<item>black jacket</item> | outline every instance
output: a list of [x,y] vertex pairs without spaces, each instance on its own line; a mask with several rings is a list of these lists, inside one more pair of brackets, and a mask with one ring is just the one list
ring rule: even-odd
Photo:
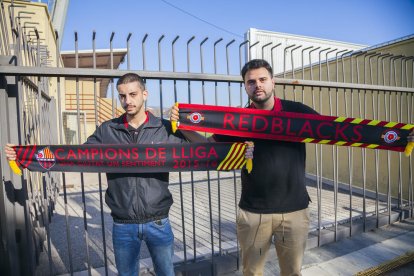
[[[172,196],[168,189],[169,173],[107,173],[108,186],[105,197],[105,201],[111,210],[111,214],[115,222],[122,223],[143,223],[167,217],[170,208],[173,202]],[[124,115],[123,116],[105,122],[87,139],[86,144],[130,144],[134,143],[133,138],[127,128]],[[144,144],[175,143],[181,143],[185,140],[178,135],[172,134],[170,122],[166,120],[162,120],[148,112],[148,120],[138,134],[137,144]]]
[[[250,174],[243,168],[241,177],[242,183],[242,188],[239,206],[242,209],[255,213],[280,213],[291,212],[307,208],[310,200],[305,183],[306,147],[304,143],[245,138],[215,135],[216,141],[243,141],[248,140],[254,142],[253,165],[253,169]],[[288,112],[292,112],[314,114],[318,113],[302,103],[285,100],[281,100],[282,110]]]

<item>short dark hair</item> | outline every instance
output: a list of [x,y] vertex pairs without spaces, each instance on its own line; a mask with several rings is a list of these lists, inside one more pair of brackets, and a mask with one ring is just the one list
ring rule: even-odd
[[125,74],[119,78],[116,85],[117,87],[122,84],[126,84],[134,82],[138,82],[141,87],[142,90],[145,90],[145,83],[143,79],[137,74],[133,73],[127,73]]
[[251,60],[244,65],[241,71],[241,75],[244,81],[245,79],[245,74],[250,70],[255,69],[264,68],[268,71],[272,78],[273,78],[273,70],[271,66],[266,60],[260,59],[254,59],[252,60]]

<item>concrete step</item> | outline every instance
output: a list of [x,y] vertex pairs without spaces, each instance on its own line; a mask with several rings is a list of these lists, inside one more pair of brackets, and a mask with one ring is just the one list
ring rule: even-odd
[[[375,267],[399,257],[407,253],[414,251],[414,220],[413,218],[398,222],[349,237],[336,242],[326,244],[320,247],[316,247],[306,250],[302,272],[302,276],[315,276],[354,275],[359,272]],[[270,248],[268,259],[265,266],[264,276],[276,275],[280,274],[277,258],[274,248]],[[241,268],[234,272],[222,274],[228,276],[233,275],[242,276]],[[414,275],[414,270],[412,273],[407,275]]]

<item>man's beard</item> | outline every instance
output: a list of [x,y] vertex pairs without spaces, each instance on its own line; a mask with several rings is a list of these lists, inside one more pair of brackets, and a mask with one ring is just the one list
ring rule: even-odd
[[257,98],[253,95],[250,99],[251,101],[255,103],[262,104],[268,101],[273,95],[273,93],[269,93],[269,94],[262,92],[265,94],[265,98],[262,99],[258,98]]
[[136,107],[132,110],[134,111],[128,111],[127,107],[124,107],[124,109],[128,115],[129,116],[133,117],[137,115],[141,110],[143,106],[144,105],[139,105],[141,106],[133,106]]

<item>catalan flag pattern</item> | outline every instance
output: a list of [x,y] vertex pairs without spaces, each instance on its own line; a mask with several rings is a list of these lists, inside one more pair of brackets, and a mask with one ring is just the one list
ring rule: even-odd
[[38,156],[38,160],[46,161],[48,160],[52,160],[54,159],[54,155],[53,154],[49,148],[50,147],[47,147],[41,152],[42,156]]
[[229,170],[240,169],[245,165],[246,161],[244,157],[246,146],[244,143],[234,143],[230,149],[227,155],[224,160],[220,163],[217,169],[218,170]]

